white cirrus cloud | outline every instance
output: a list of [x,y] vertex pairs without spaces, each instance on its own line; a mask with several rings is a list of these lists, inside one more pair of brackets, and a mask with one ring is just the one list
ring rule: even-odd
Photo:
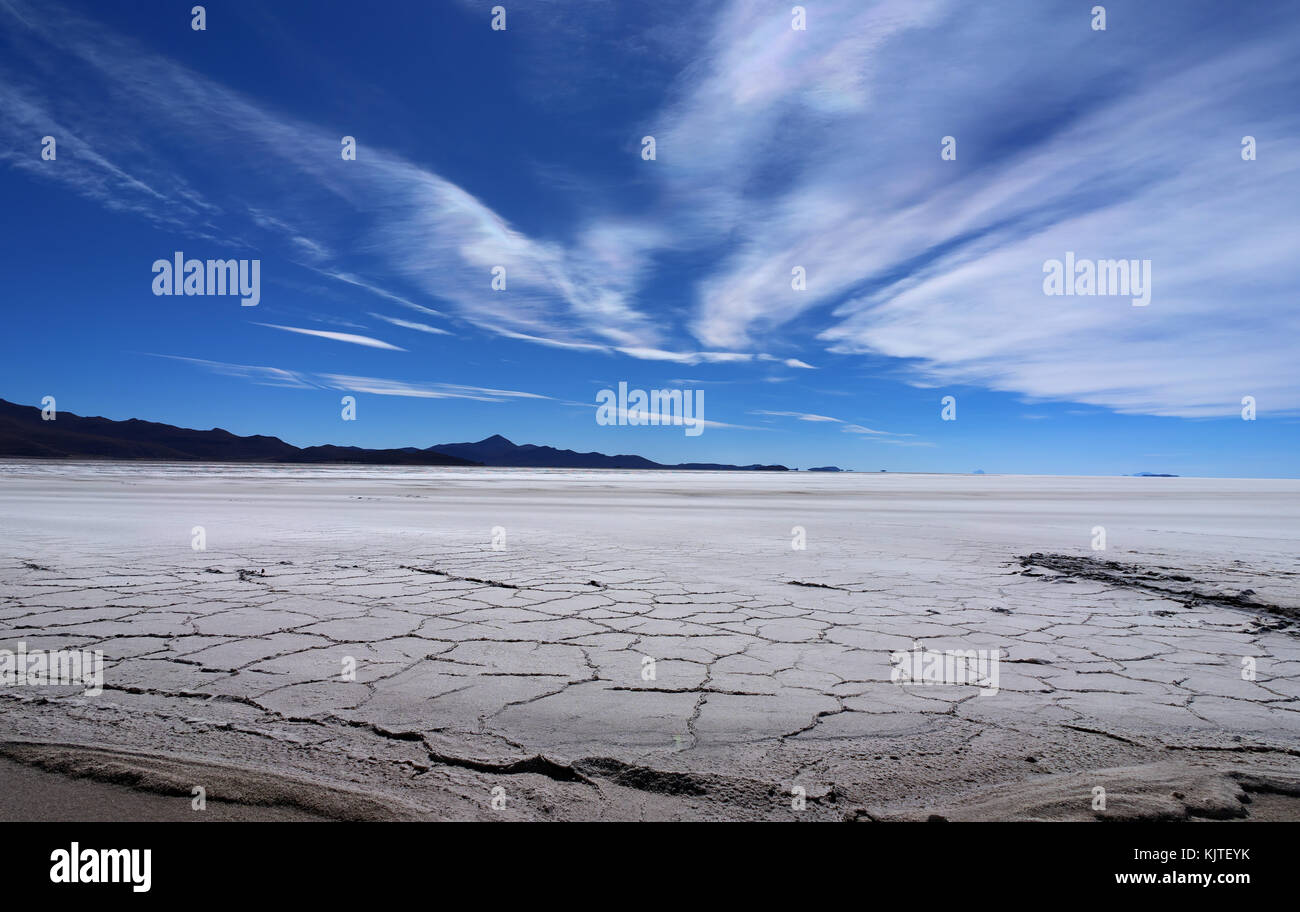
[[815,422],[823,422],[842,423],[842,419],[817,414],[792,411],[762,410],[752,410],[750,414],[778,417],[791,417],[802,421]]
[[397,351],[406,351],[406,349],[372,337],[356,334],[338,332],[255,322],[255,324],[288,332],[368,347],[372,348]]
[[[1294,254],[1294,199],[1300,196],[1300,110],[1286,101],[1300,96],[1300,20],[1246,5],[1229,11],[1212,4],[1132,4],[1107,33],[1092,32],[1086,10],[1066,11],[1058,4],[973,4],[956,0],[824,0],[808,8],[808,30],[791,30],[789,10],[750,0],[732,0],[689,20],[712,31],[678,53],[692,57],[641,128],[657,137],[659,159],[639,176],[651,205],[635,209],[593,181],[574,223],[546,234],[526,232],[473,189],[375,144],[340,171],[337,132],[287,116],[53,2],[0,1],[0,161],[171,231],[254,246],[278,242],[295,263],[432,317],[444,314],[412,299],[429,299],[461,323],[536,345],[690,365],[776,362],[793,370],[814,369],[808,358],[764,354],[819,347],[837,356],[866,357],[919,386],[966,385],[1122,412],[1194,418],[1235,415],[1245,394],[1272,413],[1300,412],[1300,313],[1294,305],[1300,262]],[[1154,285],[1150,306],[1133,309],[1125,298],[1043,296],[1041,265],[1070,251],[1082,258],[1151,260]],[[644,292],[668,256],[712,251],[685,283],[686,303],[654,307]],[[204,180],[213,148],[246,150],[219,184]],[[61,138],[57,169],[31,153],[33,140],[52,130]],[[397,348],[368,337],[285,328],[354,344]],[[1237,143],[1247,133],[1259,139],[1258,161],[1242,161]],[[938,156],[944,135],[957,138],[956,162]],[[509,290],[492,290],[492,269],[505,268]],[[791,288],[792,268],[806,270],[806,290]]]
[[[675,233],[702,245],[724,235],[737,240],[719,267],[701,280],[691,328],[704,345],[744,350],[795,326],[812,331],[833,353],[890,357],[917,385],[963,384],[1134,413],[1196,417],[1235,415],[1246,393],[1282,412],[1300,410],[1300,383],[1293,353],[1300,341],[1299,260],[1294,255],[1294,199],[1300,196],[1300,111],[1277,100],[1300,95],[1300,19],[1242,15],[1225,22],[1213,8],[1183,10],[1175,21],[1161,3],[1126,10],[1125,34],[1145,36],[1129,44],[1090,30],[1085,14],[1072,26],[1053,3],[1016,7],[931,0],[832,0],[808,8],[809,30],[794,33],[785,16],[761,4],[735,2],[721,9],[701,64],[688,70],[657,130],[663,191],[689,213]],[[1068,251],[1081,257],[1151,259],[1155,294],[1148,308],[1131,308],[1127,299],[1044,297],[1041,264]],[[1237,141],[1254,134],[1267,152],[1245,163]],[[940,139],[956,137],[958,160],[940,160]],[[807,289],[790,288],[794,266],[806,269]]]
[[452,335],[449,331],[416,321],[411,321],[372,312],[367,313],[373,318],[378,319],[399,327],[430,334],[443,335]]
[[321,378],[334,388],[342,390],[378,395],[411,398],[446,399],[466,399],[487,402],[504,401],[498,397],[449,391],[426,385],[404,381],[342,374],[320,374]]
[[154,353],[144,353],[154,357],[159,357],[193,364],[222,375],[251,380],[260,385],[290,388],[309,389],[322,389],[321,384],[312,381],[308,375],[301,372],[266,366],[243,365],[188,357]]
[[306,389],[333,389],[389,396],[436,399],[461,399],[485,402],[503,402],[512,399],[522,399],[556,401],[552,397],[532,392],[489,388],[444,382],[418,383],[392,379],[334,373],[309,373],[268,366],[246,365],[166,354],[146,353],[152,356],[193,364],[216,374],[250,380],[258,384]]

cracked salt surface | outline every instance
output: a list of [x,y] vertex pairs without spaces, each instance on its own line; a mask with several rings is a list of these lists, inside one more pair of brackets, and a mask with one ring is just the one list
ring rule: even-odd
[[[33,766],[187,797],[196,776],[240,800],[348,818],[603,819],[884,819],[896,817],[1249,817],[1258,795],[1300,796],[1300,640],[1291,621],[1300,607],[1300,481],[1086,478],[4,463],[0,463],[0,648],[104,650],[105,693],[89,698],[70,688],[0,687],[0,754]],[[928,649],[991,649],[1001,656],[999,689],[891,684],[890,654],[920,641]],[[1105,525],[1111,550],[1091,552],[1092,526]],[[1091,809],[1095,784],[1111,791],[1106,813]],[[807,550],[791,549],[792,526],[807,529]],[[204,526],[207,550],[191,550],[192,527]],[[491,549],[493,526],[507,529],[506,550]],[[806,810],[791,810],[793,786],[807,791]],[[346,657],[356,660],[355,682],[341,679]],[[490,805],[495,786],[505,788],[505,809]],[[1255,679],[1243,680],[1243,658],[1254,659]]]

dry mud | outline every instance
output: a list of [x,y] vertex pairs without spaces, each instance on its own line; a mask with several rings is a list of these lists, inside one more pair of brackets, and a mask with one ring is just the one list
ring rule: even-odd
[[[170,800],[187,809],[195,785],[218,807],[261,819],[708,819],[800,820],[981,819],[1300,819],[1300,481],[1257,480],[401,469],[6,463],[0,466],[0,648],[103,650],[104,693],[91,697],[72,687],[0,686],[0,781],[14,768]],[[964,685],[894,684],[890,655],[919,643],[928,649],[993,650],[1000,658],[997,694]],[[98,793],[88,790],[51,813],[94,817]],[[0,812],[27,817],[40,807],[0,800]],[[1093,527],[1105,526],[1108,549],[1092,551]],[[806,549],[791,548],[794,526],[806,531]]]

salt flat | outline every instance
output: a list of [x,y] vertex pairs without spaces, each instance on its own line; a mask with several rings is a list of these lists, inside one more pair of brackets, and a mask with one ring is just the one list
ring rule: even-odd
[[[0,753],[30,766],[172,794],[185,803],[195,784],[227,800],[341,817],[877,819],[923,816],[1025,818],[1299,816],[1288,796],[1300,796],[1300,643],[1292,619],[1300,608],[1300,481],[777,473],[653,472],[4,462],[0,467],[0,648],[104,650],[104,693],[91,697],[69,687],[0,686]],[[925,648],[993,650],[1000,658],[999,691],[891,682],[891,651]],[[1093,551],[1096,526],[1105,527],[1106,550]],[[1095,808],[1096,787],[1108,790],[1105,810]]]

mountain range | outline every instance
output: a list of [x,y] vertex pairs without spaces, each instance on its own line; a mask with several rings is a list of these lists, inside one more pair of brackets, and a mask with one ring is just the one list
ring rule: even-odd
[[52,420],[44,420],[40,408],[19,405],[0,399],[0,458],[44,459],[53,458],[308,464],[344,464],[514,467],[787,471],[786,466],[695,463],[664,465],[636,455],[609,455],[528,444],[518,445],[498,434],[476,442],[451,443],[422,448],[375,449],[328,445],[299,448],[270,435],[239,436],[219,428],[199,430],[134,419],[122,421],[58,411]]

